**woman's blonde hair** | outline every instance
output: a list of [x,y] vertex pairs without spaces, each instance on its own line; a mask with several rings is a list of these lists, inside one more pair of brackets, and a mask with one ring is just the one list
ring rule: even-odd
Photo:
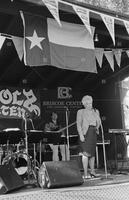
[[82,103],[83,105],[88,102],[88,103],[91,102],[92,104],[93,100],[92,96],[87,95],[82,98]]

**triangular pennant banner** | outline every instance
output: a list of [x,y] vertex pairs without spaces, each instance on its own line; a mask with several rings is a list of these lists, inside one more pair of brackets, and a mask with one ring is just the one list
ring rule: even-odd
[[52,1],[48,0],[42,0],[45,5],[51,13],[60,26],[61,26],[61,24],[59,16],[59,6],[58,5],[59,1],[57,0],[50,0]]
[[102,63],[103,59],[104,49],[100,48],[96,48],[95,51],[95,55],[97,60],[100,67],[101,68],[102,67]]
[[5,36],[1,36],[0,34],[0,49],[1,49],[3,45],[6,38]]
[[20,60],[22,60],[24,52],[23,47],[23,38],[19,37],[12,36],[12,39],[15,47]]
[[108,30],[110,34],[114,44],[115,46],[115,39],[114,26],[114,18],[110,16],[104,14],[100,14],[100,15]]
[[114,65],[113,52],[111,51],[105,51],[104,53],[108,62],[109,62],[110,66],[114,72]]
[[89,14],[89,10],[85,8],[78,6],[73,5],[73,9],[74,9],[76,13],[80,18],[86,27],[87,29],[90,33],[91,35],[92,33],[90,25]]
[[121,58],[122,50],[120,49],[116,49],[118,50],[113,50],[113,53],[114,55],[118,66],[120,67],[121,62]]
[[129,21],[127,21],[123,20],[125,27],[129,35]]

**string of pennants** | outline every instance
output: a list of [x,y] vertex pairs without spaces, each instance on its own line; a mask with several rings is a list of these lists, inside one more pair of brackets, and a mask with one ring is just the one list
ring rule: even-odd
[[[82,22],[90,33],[91,35],[92,33],[92,32],[90,24],[90,12],[100,15],[100,16],[108,30],[111,37],[114,45],[115,45],[115,31],[114,27],[115,19],[119,20],[117,19],[119,18],[114,17],[95,11],[89,9],[76,5],[70,4],[72,3],[65,2],[61,0],[50,0],[52,1],[46,0],[41,0],[48,9],[55,19],[59,25],[60,27],[61,25],[61,23],[59,15],[59,3],[67,4],[67,5],[71,6],[77,15],[78,15]],[[121,56],[123,51],[124,50],[120,49],[109,51],[104,51],[104,49],[95,49],[95,55],[100,67],[102,67],[103,55],[105,55],[109,63],[112,70],[114,71],[114,55],[119,68],[120,66],[121,60]],[[122,19],[118,19],[121,20],[124,24],[126,29],[128,34],[129,34],[129,21],[124,20]],[[129,57],[129,51],[127,50],[126,52]]]
[[75,12],[79,17],[89,32],[92,34],[90,23],[90,12],[100,15],[100,16],[108,30],[114,44],[115,46],[115,31],[114,27],[115,19],[118,20],[122,21],[126,29],[128,34],[129,34],[129,21],[121,19],[117,17],[113,17],[106,14],[101,13],[96,11],[91,10],[80,6],[71,4],[72,3],[65,2],[61,0],[50,0],[52,1],[46,0],[42,0],[42,1],[48,9],[55,19],[60,26],[61,26],[61,22],[59,16],[59,3],[61,3],[66,4],[72,7]]
[[[65,2],[61,0],[50,0],[52,1],[46,0],[41,0],[48,9],[55,19],[59,25],[60,27],[61,25],[61,23],[59,15],[59,3],[68,4],[66,5],[72,6],[72,7],[75,12],[80,18],[88,31],[92,34],[90,23],[90,12],[100,15],[104,23],[107,28],[112,39],[114,46],[115,44],[115,32],[114,27],[115,19],[122,21],[125,26],[126,29],[128,34],[129,34],[129,21],[114,17],[110,16],[106,14],[102,14],[102,13],[85,8],[80,6]],[[96,48],[95,50],[94,48],[96,58],[101,69],[102,65],[103,59],[104,54],[112,70],[114,71],[114,56],[115,58],[117,63],[120,68],[121,61],[121,57],[123,52],[126,52],[128,57],[129,57],[129,50],[117,49],[113,49],[108,51],[101,48]],[[9,38],[12,39],[13,42],[20,60],[22,60],[24,52],[23,45],[23,38],[14,36],[10,36]],[[5,39],[9,37],[7,36],[3,36],[5,35],[1,33],[0,36],[0,50],[3,46]]]
[[[105,56],[112,70],[114,71],[114,56],[116,61],[116,62],[119,67],[120,67],[121,63],[121,61],[122,53],[125,52],[129,58],[129,50],[116,49],[108,50],[109,51],[102,49],[104,48],[96,48],[94,49],[95,53],[95,56],[100,68],[102,68],[103,58]],[[17,52],[19,58],[22,62],[24,52],[23,47],[23,38],[14,36],[10,36],[10,40],[11,38],[13,42]],[[0,50],[2,47],[4,42],[7,37],[5,36],[0,35],[0,45],[1,43]]]

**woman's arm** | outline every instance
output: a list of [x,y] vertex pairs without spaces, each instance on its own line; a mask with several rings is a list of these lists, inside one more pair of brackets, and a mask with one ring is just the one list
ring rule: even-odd
[[101,124],[101,120],[99,110],[96,110],[97,116],[97,124],[96,128],[97,130],[97,134],[99,134],[99,128]]
[[77,125],[77,130],[80,137],[80,140],[83,141],[84,141],[84,136],[82,130],[82,119],[83,121],[82,116],[82,110],[78,110],[76,119]]
[[44,131],[50,131],[51,129],[50,130],[50,126],[47,122],[45,125]]

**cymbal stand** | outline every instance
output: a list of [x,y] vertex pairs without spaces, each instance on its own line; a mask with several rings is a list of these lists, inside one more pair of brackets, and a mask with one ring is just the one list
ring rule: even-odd
[[27,128],[27,120],[28,119],[24,118],[25,124],[25,132],[24,130],[25,134],[25,147],[26,153],[28,156],[28,141]]
[[34,169],[35,171],[36,163],[36,147],[35,143],[33,144],[34,150]]
[[[36,152],[35,143],[33,143],[34,151],[34,168],[36,165]],[[35,130],[34,125],[32,119],[30,119],[32,126],[33,130]]]
[[2,145],[0,145],[0,165],[2,165],[2,160],[3,150]]
[[27,124],[27,120],[28,119],[24,118],[25,124],[25,145],[27,157],[27,161],[28,175],[28,184],[30,184],[30,179],[31,181],[30,176],[32,173],[35,179],[36,177],[36,176],[33,170],[32,169],[31,163],[29,161],[28,147],[28,135]]
[[28,156],[29,155],[28,152],[28,140],[27,127],[27,121],[26,117],[24,117],[25,127],[24,126],[25,138],[25,151],[27,155],[27,161],[28,175],[28,181],[30,184],[30,166]]
[[42,141],[40,141],[39,146],[39,155],[40,165],[41,167],[42,161],[42,149],[41,151],[42,147]]
[[7,145],[6,143],[7,147],[7,153],[6,151],[7,155],[5,156],[11,156],[12,153],[9,147],[9,138],[7,141]]
[[[34,161],[33,159],[34,165],[34,171],[36,171],[35,167],[36,169],[36,152],[35,143],[33,143],[34,152],[33,150],[34,154]],[[32,119],[30,119],[32,126],[33,130],[35,130],[34,125]]]
[[7,155],[9,155],[9,138],[7,141]]
[[[36,145],[37,144],[33,143],[33,147],[34,149],[33,150],[34,154],[34,158],[32,162],[32,167],[33,165],[34,170],[32,170],[33,174],[35,178],[36,179],[37,179],[37,175],[36,177],[37,172],[37,168],[36,164],[37,162],[39,168],[39,164],[37,160],[36,159]],[[30,121],[32,125],[33,130],[35,130],[35,129],[32,119],[30,119]]]

